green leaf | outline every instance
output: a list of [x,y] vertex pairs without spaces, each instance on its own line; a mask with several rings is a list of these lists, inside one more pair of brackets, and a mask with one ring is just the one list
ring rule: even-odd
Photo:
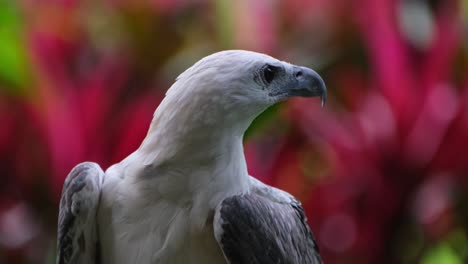
[[224,49],[225,48],[229,48],[233,46],[234,26],[233,10],[233,6],[235,1],[227,0],[213,0],[214,8],[215,8],[217,33],[218,33],[218,37]]
[[23,30],[20,16],[16,5],[16,1],[0,0],[0,64],[0,82],[7,84],[0,87],[13,91],[20,91],[25,89],[30,79],[26,47],[25,42],[22,36]]
[[269,125],[274,122],[278,122],[278,113],[280,109],[282,104],[275,104],[267,109],[254,120],[251,125],[247,130],[244,136],[244,140],[249,138],[253,136],[257,133],[262,131],[263,129]]
[[461,258],[457,253],[450,245],[447,241],[443,241],[445,242],[442,242],[434,248],[428,251],[424,257],[423,258],[421,263],[424,264],[442,264],[440,263],[449,264],[462,264],[463,262]]

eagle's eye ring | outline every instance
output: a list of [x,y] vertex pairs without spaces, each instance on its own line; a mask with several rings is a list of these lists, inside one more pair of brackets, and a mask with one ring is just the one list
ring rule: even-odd
[[275,67],[271,65],[267,65],[263,68],[263,72],[262,73],[264,81],[268,84],[269,84],[272,82],[276,75],[277,71],[277,67]]

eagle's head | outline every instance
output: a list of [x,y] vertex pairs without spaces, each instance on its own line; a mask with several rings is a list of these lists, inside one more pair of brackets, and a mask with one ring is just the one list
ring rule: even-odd
[[215,53],[200,60],[181,74],[167,92],[166,96],[156,111],[146,142],[149,148],[153,151],[163,145],[168,149],[180,149],[173,152],[181,153],[181,149],[195,149],[210,148],[210,145],[231,145],[231,139],[237,140],[241,138],[253,119],[269,106],[294,96],[308,97],[317,96],[322,97],[322,106],[326,99],[326,88],[323,80],[316,72],[308,68],[294,65],[274,58],[267,55],[249,51],[237,50],[230,50]]
[[326,100],[327,91],[323,80],[316,72],[308,68],[294,65],[274,58],[264,54],[241,50],[229,50],[215,53],[200,60],[180,75],[175,83],[167,93],[168,97],[190,97],[191,102],[196,101],[200,109],[203,105],[218,106],[218,112],[225,114],[232,114],[238,112],[246,116],[257,115],[267,107],[294,96],[308,97],[321,96],[323,106]]

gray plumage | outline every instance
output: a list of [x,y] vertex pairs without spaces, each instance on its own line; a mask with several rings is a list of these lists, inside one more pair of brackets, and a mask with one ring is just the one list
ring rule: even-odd
[[316,242],[307,222],[303,209],[298,201],[288,194],[277,189],[270,187],[252,179],[255,184],[250,192],[229,197],[222,201],[217,209],[214,224],[216,238],[221,247],[226,258],[230,264],[237,264],[248,263],[253,264],[274,263],[289,264],[302,263],[317,264],[322,263]]
[[104,173],[96,163],[86,162],[78,165],[70,172],[65,181],[62,193],[60,204],[58,226],[58,231],[57,264],[80,263],[97,263],[97,251],[96,212],[99,199],[101,186]]

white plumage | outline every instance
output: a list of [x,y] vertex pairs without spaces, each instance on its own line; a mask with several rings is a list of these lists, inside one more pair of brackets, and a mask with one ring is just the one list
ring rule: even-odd
[[[179,76],[156,111],[146,137],[139,148],[121,162],[110,167],[104,174],[95,220],[98,231],[96,241],[83,241],[87,245],[97,243],[96,263],[113,264],[136,263],[222,263],[241,263],[230,257],[232,250],[228,246],[228,240],[222,241],[230,212],[222,204],[227,198],[250,193],[263,197],[268,202],[288,205],[295,202],[294,198],[281,191],[262,184],[248,175],[242,142],[243,134],[255,117],[270,105],[294,95],[307,96],[326,95],[323,82],[317,74],[309,69],[292,65],[262,54],[245,51],[224,51],[205,57]],[[73,225],[62,224],[58,233],[78,237],[84,225],[89,225],[93,220],[75,221]],[[77,238],[71,254],[78,255],[83,254]],[[304,244],[313,241],[310,232],[305,229]],[[67,203],[61,204],[60,219],[65,218]],[[85,261],[67,261],[66,254],[62,254],[63,263],[90,263]],[[291,224],[306,220],[291,216]],[[78,198],[79,189],[69,190]],[[64,245],[59,241],[59,254]],[[250,263],[266,263],[260,259]],[[245,214],[246,219],[256,217]],[[68,193],[65,187],[63,197]],[[213,222],[216,212],[217,222]],[[76,219],[81,215],[74,213]]]

